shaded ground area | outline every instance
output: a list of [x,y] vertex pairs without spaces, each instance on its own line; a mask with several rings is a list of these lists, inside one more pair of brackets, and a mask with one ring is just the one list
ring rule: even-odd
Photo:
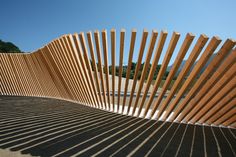
[[100,110],[88,107],[78,104],[65,101],[45,98],[7,96],[6,96],[0,96],[0,153],[4,150],[16,151],[22,154],[28,154],[34,156],[59,156],[63,157],[70,156],[128,156],[185,156],[235,156],[236,148],[236,129],[202,126],[196,126],[188,124],[183,124],[164,122],[131,117]]

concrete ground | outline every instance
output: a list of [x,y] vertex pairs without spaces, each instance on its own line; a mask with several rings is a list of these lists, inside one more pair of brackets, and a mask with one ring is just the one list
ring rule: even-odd
[[162,156],[229,156],[236,156],[236,129],[206,126],[201,126],[186,124],[182,124],[166,122],[144,119],[122,115],[88,107],[75,103],[60,100],[45,98],[28,97],[6,96],[0,96],[0,157],[11,156],[11,157],[30,156],[59,156],[63,157],[70,156]]

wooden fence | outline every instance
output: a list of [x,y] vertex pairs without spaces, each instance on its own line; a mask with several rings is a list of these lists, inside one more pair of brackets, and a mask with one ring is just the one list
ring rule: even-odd
[[[83,33],[64,35],[34,52],[25,54],[0,53],[0,95],[12,95],[29,96],[50,97],[74,101],[88,106],[129,115],[156,119],[166,121],[187,122],[195,124],[209,124],[236,127],[236,50],[234,47],[236,42],[231,39],[227,39],[221,46],[221,39],[215,36],[210,39],[205,35],[202,35],[193,43],[195,36],[189,32],[181,42],[179,42],[180,34],[175,31],[167,42],[167,37],[168,33],[165,31],[158,32],[153,30],[150,37],[148,38],[149,31],[144,30],[140,39],[140,45],[136,41],[137,30],[132,30],[130,39],[125,38],[126,34],[125,30],[121,30],[118,35],[113,28],[108,35],[107,30]],[[128,64],[126,67],[126,77],[122,78],[124,59],[126,55],[128,58]],[[130,79],[132,62],[136,62],[135,72],[132,80]],[[168,75],[163,81],[163,79],[172,58],[174,61]],[[158,64],[162,64],[155,80],[154,75]],[[182,66],[184,58],[186,58],[184,66]],[[116,70],[118,66],[118,76],[116,76]],[[126,53],[126,46],[130,47]],[[133,57],[137,53],[137,60]],[[116,64],[116,57],[120,59]],[[142,60],[146,61],[142,67]],[[109,66],[112,70],[109,74]],[[141,78],[138,77],[141,72]],[[163,60],[160,59],[162,54]]]

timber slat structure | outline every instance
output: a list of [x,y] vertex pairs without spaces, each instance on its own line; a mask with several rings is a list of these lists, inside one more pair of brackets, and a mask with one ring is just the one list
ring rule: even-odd
[[[224,155],[221,140],[223,138],[232,152],[229,156],[235,156],[236,100],[236,41],[232,39],[227,39],[223,42],[217,35],[210,38],[203,33],[196,40],[194,34],[188,33],[182,39],[178,32],[174,32],[169,37],[167,31],[158,32],[154,29],[151,33],[144,29],[140,39],[136,29],[132,29],[128,36],[124,29],[118,32],[114,29],[106,30],[83,33],[85,32],[64,35],[52,41],[36,51],[29,53],[0,53],[0,85],[1,105],[4,104],[4,98],[8,96],[44,97],[70,101],[78,104],[83,111],[81,118],[91,110],[93,114],[106,120],[125,117],[123,125],[127,125],[127,132],[122,137],[117,131],[117,143],[100,150],[96,149],[88,153],[100,156],[112,153],[107,150],[114,150],[113,155],[150,155],[158,154],[163,157],[173,146],[176,150],[173,155],[177,156],[186,149],[186,153],[194,156],[195,152],[192,148],[196,146],[203,151],[201,156],[207,156],[209,152],[218,153],[219,156]],[[128,142],[123,146],[119,146],[119,141],[123,141],[133,132],[137,137]],[[15,114],[2,111],[2,117],[13,122],[16,121],[10,117]],[[145,145],[134,146],[126,147],[135,140]],[[133,61],[136,63],[133,78],[130,79]],[[151,130],[150,134],[142,133],[139,129]],[[91,148],[84,146],[84,150],[78,152],[82,154]],[[204,139],[199,143],[191,142],[197,138]],[[155,144],[144,144],[152,141],[151,138],[156,139]],[[158,65],[161,65],[155,79],[154,77]],[[206,147],[211,143],[215,143],[214,148]],[[0,139],[0,144],[5,138],[5,132]],[[103,116],[101,109],[105,112],[107,116]],[[162,143],[161,138],[167,139]],[[126,76],[122,76],[125,69]],[[115,150],[115,145],[120,147]],[[96,120],[91,117],[92,122]],[[18,114],[24,117],[23,113]],[[190,140],[184,137],[189,136]],[[186,141],[191,143],[189,146]]]

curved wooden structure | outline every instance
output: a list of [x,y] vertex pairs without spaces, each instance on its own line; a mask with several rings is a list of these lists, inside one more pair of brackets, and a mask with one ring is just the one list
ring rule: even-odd
[[[26,54],[0,54],[0,95],[7,95],[35,96],[44,97],[49,97],[69,100],[93,107],[119,113],[173,122],[183,122],[195,124],[221,125],[236,128],[236,103],[235,99],[236,93],[236,50],[234,47],[236,42],[232,39],[228,39],[221,44],[221,39],[215,36],[210,39],[205,35],[200,35],[196,42],[193,41],[195,37],[192,33],[188,33],[182,42],[178,42],[181,34],[174,32],[169,41],[167,38],[168,33],[165,31],[158,32],[153,30],[148,40],[148,31],[144,30],[141,39],[141,43],[136,43],[137,30],[131,30],[131,40],[125,38],[126,33],[125,30],[121,30],[118,35],[113,28],[108,35],[106,30],[93,32],[66,35],[54,40],[48,44],[34,52]],[[174,58],[174,62],[167,78],[163,81],[163,76],[166,71],[171,58]],[[128,56],[128,63],[126,71],[126,78],[122,78],[122,73],[124,60],[124,56]],[[137,62],[133,80],[129,79],[131,70],[132,62]],[[155,80],[153,79],[157,64],[162,64]],[[188,52],[190,53],[183,67],[181,66],[185,57]],[[132,57],[137,53],[139,58],[136,60]],[[164,56],[164,60],[160,63],[160,55]],[[116,67],[119,67],[118,76],[116,76]],[[125,46],[129,46],[129,50],[125,52]],[[145,62],[142,69],[141,66],[143,58]],[[138,81],[138,73],[141,73],[141,77]],[[109,73],[109,65],[111,68],[111,73]],[[116,58],[120,58],[117,64]],[[178,53],[176,57],[172,54]],[[176,75],[177,79],[173,81]],[[177,72],[180,67],[181,71]],[[161,82],[165,82],[162,86]]]

